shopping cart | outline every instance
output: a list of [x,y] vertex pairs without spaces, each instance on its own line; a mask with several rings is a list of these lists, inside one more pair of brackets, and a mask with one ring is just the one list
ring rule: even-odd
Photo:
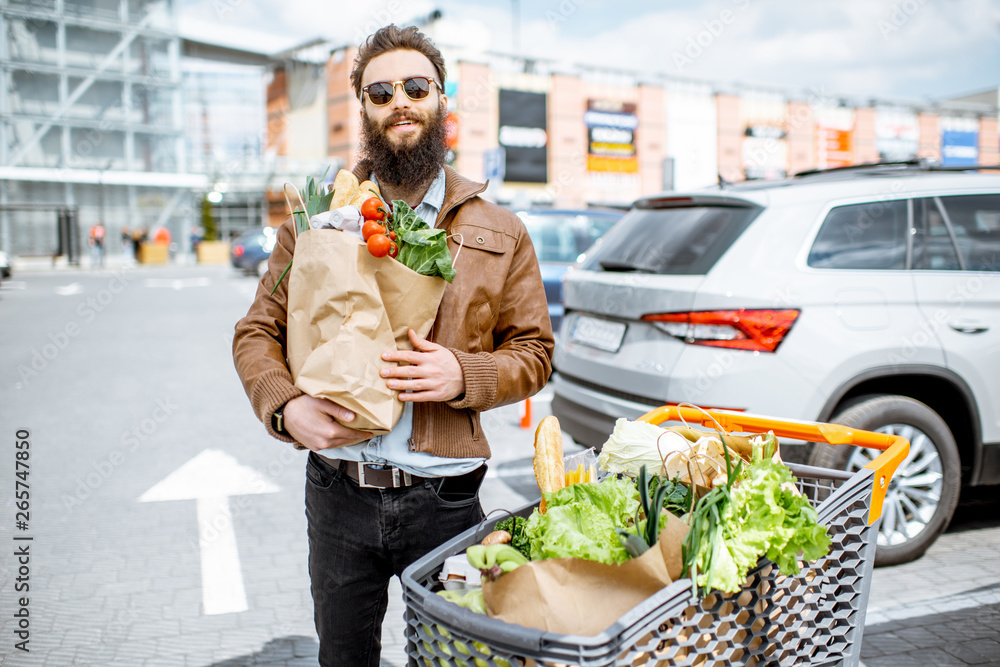
[[[831,536],[830,554],[804,566],[797,576],[781,576],[776,565],[763,558],[751,572],[745,587],[737,594],[712,593],[700,599],[693,594],[690,578],[674,582],[635,607],[596,637],[556,634],[505,622],[466,610],[433,593],[445,558],[464,551],[492,529],[496,519],[464,533],[412,564],[402,575],[409,666],[538,667],[656,665],[683,666],[734,665],[858,665],[881,506],[892,475],[908,453],[909,443],[899,436],[863,431],[832,424],[781,420],[741,413],[663,406],[639,418],[655,424],[680,419],[715,429],[716,423],[730,433],[773,433],[778,437],[883,450],[871,463],[857,473],[788,464]],[[535,506],[534,502],[513,512],[527,517]]]

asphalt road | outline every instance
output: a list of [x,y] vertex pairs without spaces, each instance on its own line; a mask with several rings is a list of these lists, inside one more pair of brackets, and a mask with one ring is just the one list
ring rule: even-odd
[[[232,328],[250,304],[257,282],[223,267],[139,268],[98,272],[76,270],[23,272],[0,284],[0,394],[4,446],[0,450],[0,544],[0,665],[93,665],[103,667],[235,667],[243,665],[315,665],[316,644],[306,563],[307,549],[303,509],[304,455],[268,437],[254,416],[231,363]],[[864,655],[866,665],[1000,664],[1000,503],[992,493],[966,498],[952,528],[923,560],[875,572]],[[515,507],[537,496],[530,468],[533,431],[519,428],[517,406],[483,415],[495,456],[482,497],[486,510]],[[387,617],[383,665],[403,665],[402,603],[396,598]],[[533,401],[535,422],[548,411],[545,391]]]

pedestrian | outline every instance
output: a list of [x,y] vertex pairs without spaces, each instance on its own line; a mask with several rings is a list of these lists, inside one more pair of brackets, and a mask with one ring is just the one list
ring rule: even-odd
[[305,499],[311,585],[321,666],[379,666],[382,622],[387,608],[389,580],[429,551],[484,519],[478,495],[491,451],[480,424],[481,411],[523,400],[542,388],[550,375],[554,342],[539,268],[526,228],[516,215],[477,196],[486,189],[445,166],[445,66],[439,50],[416,28],[391,25],[376,31],[359,50],[349,80],[361,102],[361,161],[353,170],[359,181],[375,180],[386,200],[403,200],[432,225],[464,237],[455,281],[447,286],[434,323],[426,340],[409,331],[414,351],[385,351],[380,372],[404,404],[403,417],[387,435],[377,436],[345,427],[355,416],[334,402],[309,396],[294,386],[286,361],[287,279],[270,295],[282,268],[291,260],[295,242],[290,219],[279,228],[276,247],[248,314],[235,326],[234,361],[254,410],[272,436],[308,450]]
[[141,250],[142,246],[146,241],[148,235],[145,228],[135,228],[132,233],[133,256],[137,261],[141,262],[142,260]]
[[95,224],[90,227],[89,234],[89,243],[91,250],[91,266],[95,268],[103,268],[105,264],[104,259],[104,244],[106,231],[102,221],[98,220]]
[[132,241],[132,234],[130,228],[126,225],[122,227],[121,234],[121,240],[124,259],[127,261],[135,259]]

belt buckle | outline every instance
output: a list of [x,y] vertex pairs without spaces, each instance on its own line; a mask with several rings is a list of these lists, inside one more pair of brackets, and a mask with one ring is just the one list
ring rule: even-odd
[[358,462],[358,483],[360,488],[399,488],[402,486],[410,486],[412,483],[411,475],[406,471],[402,471],[402,476],[403,484],[400,483],[401,472],[399,468],[392,466],[388,467],[391,471],[392,481],[392,487],[385,487],[374,484],[367,483],[365,471],[367,467],[376,467],[385,468],[384,464],[373,462]]

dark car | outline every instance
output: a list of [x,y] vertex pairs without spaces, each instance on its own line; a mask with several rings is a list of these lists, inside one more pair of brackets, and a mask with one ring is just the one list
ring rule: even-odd
[[245,232],[233,241],[231,251],[231,262],[234,268],[240,269],[248,274],[262,275],[266,272],[268,260],[276,242],[276,229],[269,227],[251,229]]
[[567,210],[551,209],[536,209],[516,212],[524,223],[532,240],[541,270],[553,331],[559,330],[563,314],[562,291],[562,282],[564,274],[591,245],[606,232],[623,216],[623,212],[600,209]]

